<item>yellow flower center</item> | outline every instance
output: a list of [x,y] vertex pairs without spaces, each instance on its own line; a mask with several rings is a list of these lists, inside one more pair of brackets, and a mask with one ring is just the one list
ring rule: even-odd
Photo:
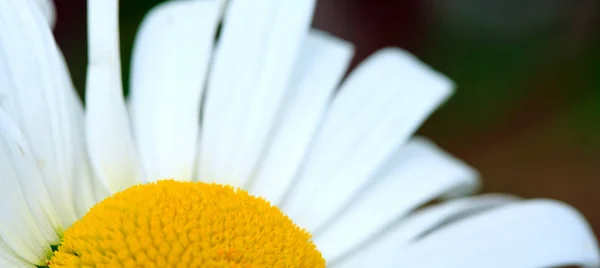
[[154,183],[135,186],[111,196],[93,207],[88,213],[65,232],[63,241],[48,263],[50,267],[325,267],[325,261],[311,240],[310,234],[297,226],[277,208],[271,205],[263,199],[251,196],[245,191],[228,186],[195,182],[179,182],[171,180],[165,180]]

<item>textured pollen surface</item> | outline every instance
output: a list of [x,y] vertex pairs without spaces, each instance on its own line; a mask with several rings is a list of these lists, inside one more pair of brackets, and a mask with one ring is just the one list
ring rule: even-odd
[[227,186],[194,182],[178,182],[171,180],[165,180],[154,183],[135,186],[109,197],[92,208],[88,213],[65,232],[63,242],[49,262],[49,267],[325,267],[325,261],[311,240],[310,234],[297,226],[278,209],[262,199],[251,196],[247,192]]

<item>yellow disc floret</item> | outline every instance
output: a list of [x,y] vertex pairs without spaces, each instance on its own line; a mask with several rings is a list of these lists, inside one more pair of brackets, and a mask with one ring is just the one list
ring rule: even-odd
[[164,180],[154,183],[135,186],[114,195],[97,204],[82,218],[65,231],[62,243],[49,262],[49,267],[325,267],[325,261],[311,240],[310,234],[297,226],[277,208],[271,205],[263,199],[251,196],[245,191],[227,186],[194,182],[178,182],[171,180]]

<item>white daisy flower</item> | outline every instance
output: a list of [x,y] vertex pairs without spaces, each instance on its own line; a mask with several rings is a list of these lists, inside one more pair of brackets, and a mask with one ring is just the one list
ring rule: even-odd
[[[422,137],[411,137],[426,117],[452,93],[452,82],[400,49],[390,48],[376,53],[343,79],[354,50],[351,44],[309,27],[315,2],[304,0],[221,0],[171,1],[154,8],[145,18],[136,39],[131,72],[131,94],[126,101],[122,94],[117,0],[88,0],[89,59],[85,110],[77,98],[64,61],[50,31],[55,19],[52,4],[49,0],[0,0],[0,267],[173,267],[177,266],[328,267],[542,267],[569,265],[596,267],[600,264],[597,241],[585,219],[573,208],[553,200],[524,200],[503,194],[468,197],[479,187],[478,173]],[[444,201],[426,207],[433,200]]]

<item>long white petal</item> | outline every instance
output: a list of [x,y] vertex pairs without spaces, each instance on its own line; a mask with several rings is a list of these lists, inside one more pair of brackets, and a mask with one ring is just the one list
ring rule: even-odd
[[141,170],[137,153],[134,146],[128,115],[124,100],[122,89],[118,29],[118,0],[88,0],[88,40],[89,62],[87,75],[86,96],[86,133],[88,149],[92,166],[97,175],[111,192],[120,191],[134,184],[142,182]]
[[290,93],[282,111],[282,115],[271,139],[271,143],[266,152],[263,162],[259,164],[257,173],[249,189],[251,193],[265,198],[273,203],[277,203],[288,188],[297,171],[322,118],[326,111],[336,87],[342,78],[348,66],[353,53],[353,47],[348,43],[316,30],[312,30],[309,34],[304,43],[302,51],[294,69],[289,83]]
[[72,142],[76,132],[70,120],[71,112],[69,105],[74,93],[64,63],[48,26],[40,10],[30,1],[0,0],[0,88],[7,91],[0,94],[4,96],[0,103],[16,121],[27,141],[30,145],[38,166],[42,173],[52,201],[64,228],[68,227],[76,218],[73,206],[73,181],[77,179],[74,173],[74,164],[78,144]]
[[36,266],[28,262],[23,259],[17,254],[0,238],[0,267],[15,267],[19,268],[23,267],[26,268],[36,268]]
[[344,84],[336,97],[303,167],[282,206],[283,210],[302,227],[310,224],[309,220],[316,218],[312,213],[317,210],[322,217],[333,213],[349,201],[368,181],[388,157],[407,140],[425,119],[452,92],[452,81],[432,70],[407,53],[398,49],[385,49],[372,56],[355,70]]
[[76,179],[73,186],[74,189],[75,209],[78,218],[83,217],[95,203],[109,196],[108,188],[96,177],[91,168],[85,140],[85,118],[82,104],[78,97],[73,95],[70,103],[71,113],[71,121],[76,132],[73,136],[72,143],[77,144],[75,153],[76,155],[74,165],[75,170],[74,172]]
[[200,105],[208,67],[210,62],[216,30],[221,16],[223,1],[219,0],[207,1],[178,1],[168,2],[157,7],[149,13],[142,24],[135,43],[133,56],[130,107],[134,129],[135,138],[147,176],[151,180],[166,178],[188,181],[193,179],[193,173],[195,169],[200,125]]
[[[0,169],[3,173],[0,177],[0,219],[0,236],[15,252],[28,261],[39,265],[43,264],[45,259],[51,254],[50,244],[56,244],[60,241],[57,231],[62,231],[52,207],[47,203],[49,198],[33,159],[27,146],[16,126],[4,111],[0,109]],[[33,182],[37,185],[28,185]]]
[[[439,197],[443,197],[454,193],[467,194],[473,192],[478,186],[477,173],[469,167],[450,156],[425,139],[418,138],[412,140],[395,154],[377,174],[373,184],[348,205],[341,215],[335,215],[332,224],[315,234],[315,243],[321,251],[326,259],[335,259],[381,231],[387,226],[408,214],[412,210]],[[321,214],[321,210],[315,210],[311,212],[315,219],[305,226],[309,231],[313,231],[311,223],[318,223],[323,222],[322,218],[327,219],[327,215]],[[322,206],[328,206],[327,202]]]
[[314,0],[238,0],[229,2],[229,8],[226,13],[220,38],[218,42],[210,75],[205,109],[203,114],[202,141],[200,164],[200,180],[211,181],[239,186],[244,185],[256,168],[256,164],[262,155],[285,95],[292,68],[300,50],[300,46],[307,33],[314,6]]
[[595,236],[586,221],[577,211],[565,204],[551,200],[532,200],[505,206],[488,212],[480,213],[457,222],[435,231],[404,250],[397,252],[396,257],[395,267],[481,267],[552,267],[574,265],[580,265],[586,267],[600,267],[600,254]]
[[9,185],[19,185],[18,189],[12,189],[8,186],[4,187],[6,191],[17,191],[23,189],[23,196],[37,223],[46,240],[51,244],[58,245],[62,235],[63,229],[51,201],[46,187],[41,174],[36,164],[35,159],[31,151],[27,142],[15,123],[9,116],[4,109],[0,108],[0,156],[3,160],[0,164],[1,176],[3,181],[10,181]]
[[[347,252],[343,258],[333,259],[329,260],[328,264],[332,267],[393,267],[398,258],[398,253],[407,247],[421,236],[425,235],[432,230],[448,221],[461,217],[498,207],[519,200],[515,197],[506,195],[490,194],[475,197],[461,198],[430,207],[417,212],[395,223],[387,230],[374,236],[367,242]],[[418,265],[415,267],[422,267]]]

